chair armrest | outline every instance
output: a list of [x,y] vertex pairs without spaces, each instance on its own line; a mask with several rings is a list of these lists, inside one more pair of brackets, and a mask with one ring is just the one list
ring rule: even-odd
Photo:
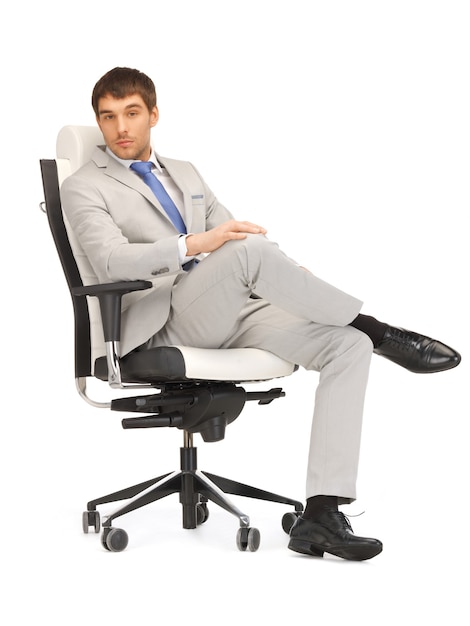
[[98,297],[100,307],[103,331],[105,341],[106,355],[108,370],[108,383],[113,388],[123,388],[119,361],[120,357],[121,308],[122,296],[127,293],[140,290],[144,290],[152,287],[151,281],[140,280],[136,281],[125,281],[112,283],[91,285],[76,287],[71,289],[73,297],[90,296]]
[[122,296],[127,293],[140,290],[144,290],[152,287],[152,282],[143,280],[127,281],[83,286],[71,288],[74,296],[96,296],[99,300],[105,342],[120,341],[121,319],[121,306]]

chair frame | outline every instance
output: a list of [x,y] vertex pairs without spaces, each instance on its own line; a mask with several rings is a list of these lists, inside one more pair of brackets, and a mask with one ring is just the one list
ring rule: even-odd
[[[62,213],[57,162],[51,159],[41,159],[40,164],[45,197],[43,204],[72,299],[74,315],[75,372],[77,389],[82,398],[94,406],[118,411],[151,413],[143,416],[123,418],[121,426],[126,429],[174,426],[183,430],[183,445],[180,449],[180,469],[89,501],[83,515],[83,531],[87,534],[92,527],[97,534],[102,529],[101,543],[109,551],[123,551],[129,542],[125,530],[113,527],[112,523],[116,518],[174,493],[179,493],[182,507],[182,526],[186,529],[193,529],[207,520],[209,513],[207,502],[211,501],[238,518],[240,525],[237,535],[237,545],[240,550],[257,551],[260,541],[260,532],[250,526],[250,519],[229,500],[225,494],[242,496],[294,506],[294,511],[285,514],[282,519],[282,527],[287,533],[304,508],[299,501],[199,470],[197,466],[197,451],[193,439],[194,433],[200,433],[205,441],[218,441],[224,437],[226,425],[238,417],[246,401],[255,400],[264,405],[285,395],[280,387],[268,391],[246,392],[237,381],[219,381],[191,380],[172,376],[148,383],[126,381],[125,368],[119,355],[121,300],[125,293],[149,288],[153,285],[146,280],[84,286],[69,241]],[[97,297],[99,301],[105,341],[107,351],[104,368],[108,382],[112,388],[128,389],[149,388],[159,389],[159,393],[113,399],[109,402],[96,402],[86,394],[86,379],[97,376],[93,371],[88,300],[86,296]],[[97,506],[123,500],[129,500],[101,521]],[[178,351],[170,347],[153,349],[164,352],[165,361],[173,359]]]

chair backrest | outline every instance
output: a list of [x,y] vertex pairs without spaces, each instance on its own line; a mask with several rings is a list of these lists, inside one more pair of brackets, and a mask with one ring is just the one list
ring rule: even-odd
[[56,155],[59,166],[62,166],[63,171],[62,176],[59,180],[60,184],[65,176],[74,172],[90,160],[93,152],[97,145],[104,145],[104,140],[101,132],[97,126],[75,126],[69,125],[62,128],[58,135],[56,143]]
[[[79,126],[64,126],[58,134],[56,149],[57,159],[40,161],[45,198],[45,207],[53,237],[69,289],[86,284],[98,283],[98,281],[87,259],[63,215],[60,194],[60,186],[65,178],[77,170],[89,160],[95,147],[104,143],[102,135],[97,127]],[[74,311],[75,327],[75,377],[79,378],[92,376],[95,359],[105,353],[99,306],[96,298],[75,297],[71,292]]]

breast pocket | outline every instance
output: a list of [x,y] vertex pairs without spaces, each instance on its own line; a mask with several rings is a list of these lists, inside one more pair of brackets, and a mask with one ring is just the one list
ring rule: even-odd
[[191,195],[191,199],[193,207],[200,207],[205,205],[205,198],[204,194],[200,193],[202,194],[197,194]]

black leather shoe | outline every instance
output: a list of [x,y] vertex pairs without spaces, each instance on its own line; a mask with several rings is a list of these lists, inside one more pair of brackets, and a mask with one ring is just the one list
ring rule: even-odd
[[294,551],[308,555],[322,557],[325,552],[335,555],[344,559],[361,561],[372,558],[380,553],[383,547],[381,542],[376,539],[355,536],[348,520],[342,512],[327,507],[315,520],[299,517],[291,528],[288,548]]
[[457,366],[461,359],[460,355],[453,349],[438,341],[417,333],[403,329],[389,326],[383,338],[374,350],[374,352],[415,373],[432,373],[447,370]]

